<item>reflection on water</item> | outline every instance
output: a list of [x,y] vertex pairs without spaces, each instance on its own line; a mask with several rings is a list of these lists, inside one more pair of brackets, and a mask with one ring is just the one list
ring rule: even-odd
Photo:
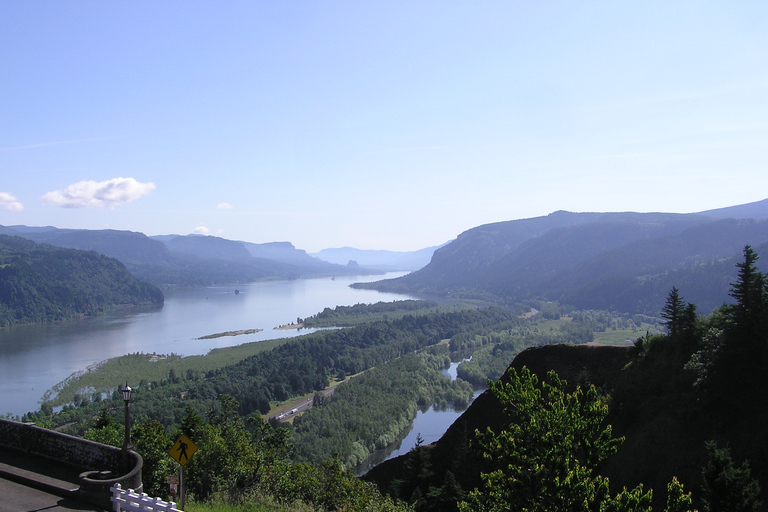
[[[236,286],[223,286],[167,292],[164,306],[156,307],[120,309],[101,317],[47,324],[0,329],[0,414],[20,415],[38,408],[43,393],[73,373],[110,358],[135,352],[189,355],[206,354],[210,349],[269,339],[297,336],[297,330],[273,330],[277,326],[294,322],[298,317],[305,318],[330,307],[407,299],[411,296],[350,288],[350,283],[396,277],[405,274],[401,272],[378,276],[357,276],[260,282]],[[257,334],[200,340],[205,335],[244,329],[264,329]],[[298,335],[312,331],[303,330]]]
[[[354,472],[358,475],[363,474],[373,467],[384,461],[407,453],[416,446],[418,436],[422,438],[424,445],[435,443],[462,414],[467,408],[454,409],[452,408],[444,409],[432,407],[425,411],[418,411],[410,429],[404,432],[402,438],[388,447],[374,452],[369,457],[365,464],[355,468]],[[452,379],[456,379],[456,369],[459,363],[453,363],[443,372]],[[473,395],[472,401],[484,391],[476,390]]]

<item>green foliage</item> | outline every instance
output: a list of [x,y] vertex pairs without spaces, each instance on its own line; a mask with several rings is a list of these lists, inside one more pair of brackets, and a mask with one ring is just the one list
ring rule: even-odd
[[734,323],[741,332],[748,335],[753,333],[762,324],[763,316],[765,315],[764,306],[766,299],[766,276],[757,270],[756,263],[759,257],[748,244],[743,251],[744,261],[737,264],[738,269],[737,280],[731,286],[730,294],[736,301],[732,317]]
[[516,355],[527,347],[561,343],[579,344],[593,341],[593,329],[603,329],[607,326],[616,325],[621,319],[609,316],[601,317],[602,322],[594,321],[591,315],[597,316],[595,312],[582,312],[577,320],[569,317],[554,321],[541,322],[536,320],[525,320],[512,327],[505,328],[497,327],[480,334],[460,334],[451,339],[451,348],[458,352],[471,351],[471,359],[460,364],[457,369],[457,376],[479,387],[484,386],[488,380],[495,380],[499,379]]
[[129,380],[135,388],[138,383],[162,383],[170,378],[170,372],[175,372],[177,379],[190,381],[205,375],[210,372],[243,360],[250,356],[265,352],[291,340],[287,338],[240,344],[232,347],[214,349],[204,356],[188,356],[184,357],[174,354],[163,355],[139,353],[129,354],[109,359],[70,376],[45,393],[44,398],[51,406],[61,406],[74,401],[75,395],[81,395],[85,392],[92,392],[109,394],[115,390],[115,384]]
[[168,456],[167,452],[172,447],[173,442],[166,434],[164,426],[155,420],[144,423],[137,423],[131,430],[131,440],[134,446],[134,450],[142,456],[143,462],[142,475],[144,486],[144,491],[151,496],[166,496],[168,492],[167,477],[177,472],[176,462]]
[[696,326],[696,306],[693,304],[686,303],[680,295],[678,289],[673,286],[663,307],[661,313],[661,317],[665,319],[664,325],[667,327],[668,334],[672,339],[677,340],[684,337],[689,338],[694,334]]
[[473,390],[469,384],[461,380],[451,381],[439,371],[446,366],[447,346],[440,351],[409,354],[374,368],[338,387],[327,402],[306,412],[293,423],[295,443],[294,456],[297,461],[314,461],[328,459],[337,452],[350,468],[364,463],[371,451],[383,448],[395,442],[403,431],[408,428],[420,407],[425,408],[433,403],[446,405],[454,403],[468,403],[472,396]]
[[703,494],[704,512],[755,512],[760,510],[762,503],[758,499],[760,487],[757,481],[751,477],[751,470],[748,462],[744,461],[740,467],[736,466],[731,457],[729,448],[718,448],[715,441],[707,441],[706,448],[708,459],[702,471],[704,482]]
[[185,512],[316,512],[318,509],[302,503],[283,504],[276,502],[272,497],[255,495],[236,503],[232,503],[221,497],[216,497],[210,500],[200,502],[193,500],[189,500],[185,505]]
[[103,444],[118,447],[122,447],[125,435],[125,429],[123,425],[119,425],[112,423],[99,428],[91,428],[86,431],[83,436],[86,439]]
[[400,318],[406,315],[413,315],[442,312],[460,311],[475,308],[468,305],[458,305],[438,304],[433,302],[420,300],[402,300],[391,302],[380,302],[373,304],[358,304],[351,306],[337,306],[332,309],[327,307],[321,312],[303,320],[303,326],[315,328],[330,327],[348,327],[376,321],[389,320]]
[[738,269],[737,279],[731,286],[731,296],[737,301],[733,305],[721,308],[718,316],[713,319],[719,321],[701,342],[697,353],[692,356],[689,367],[697,371],[699,388],[706,396],[707,400],[720,400],[726,397],[733,407],[743,407],[749,410],[755,407],[748,394],[741,390],[758,388],[763,380],[762,373],[768,360],[768,278],[756,268],[756,263],[759,257],[749,245],[743,251],[744,259],[736,265]]
[[[477,437],[484,456],[498,469],[482,475],[486,489],[470,493],[470,502],[475,510],[496,510],[507,507],[514,510],[545,511],[598,510],[597,505],[608,498],[608,480],[592,474],[595,465],[614,452],[622,440],[613,437],[611,427],[601,425],[609,409],[605,401],[592,386],[585,393],[580,387],[573,393],[565,393],[565,383],[553,372],[549,372],[547,381],[541,381],[526,368],[519,373],[513,369],[506,374],[508,382],[500,381],[490,383],[490,391],[502,404],[504,413],[513,418],[507,430],[496,433],[489,429]],[[470,510],[470,504],[464,504],[462,510]]]
[[[519,373],[513,368],[505,375],[505,380],[490,383],[489,389],[501,403],[505,414],[511,419],[508,427],[498,432],[489,429],[477,433],[478,444],[485,458],[496,469],[482,474],[484,488],[470,493],[469,500],[459,503],[459,509],[485,511],[514,510],[530,512],[582,511],[587,512],[651,512],[652,491],[644,491],[642,484],[629,491],[626,487],[615,496],[610,495],[608,478],[595,474],[596,465],[616,451],[623,439],[614,437],[610,426],[603,425],[609,409],[606,400],[592,385],[585,392],[580,386],[570,393],[566,393],[566,383],[553,372],[549,372],[546,381],[541,381],[525,367]],[[682,487],[675,478],[668,488],[668,511],[688,511],[690,496],[683,493]]]
[[698,512],[692,509],[692,494],[684,492],[683,486],[676,477],[673,477],[671,482],[667,485],[667,512]]
[[162,292],[153,286],[134,279],[123,264],[114,259],[93,252],[56,248],[15,237],[0,235],[0,327],[18,324],[53,321],[90,315],[97,315],[120,305],[158,304],[163,302]]
[[[293,463],[286,458],[291,443],[289,430],[282,428],[275,429],[259,418],[251,418],[245,423],[238,413],[239,405],[233,397],[224,395],[216,408],[210,410],[207,416],[208,422],[201,425],[202,416],[190,408],[183,422],[199,448],[186,467],[185,480],[194,502],[212,502],[215,508],[192,506],[191,510],[258,510],[266,503],[276,503],[274,510],[369,510],[375,512],[395,512],[407,510],[382,495],[373,487],[356,479],[345,470],[339,458],[335,457],[319,464]],[[159,428],[153,425],[152,431],[159,434]]]
[[322,510],[355,510],[377,512],[406,512],[409,508],[393,502],[390,498],[381,495],[374,486],[354,478],[345,468],[341,460],[336,456],[320,464],[292,463],[281,462],[275,465],[266,475],[262,487],[271,495],[279,498],[281,503],[308,503]]

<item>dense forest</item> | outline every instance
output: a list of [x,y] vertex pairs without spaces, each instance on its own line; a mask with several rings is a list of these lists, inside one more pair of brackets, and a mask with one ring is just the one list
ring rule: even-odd
[[57,247],[92,251],[120,260],[136,278],[164,289],[174,287],[198,287],[222,284],[246,283],[264,279],[294,279],[300,277],[308,277],[342,275],[361,272],[313,258],[288,243],[256,244],[228,240],[213,236],[179,236],[175,235],[148,237],[142,233],[118,230],[96,230],[60,229],[52,227],[0,226],[0,234],[12,235]]
[[134,279],[123,264],[116,260],[91,251],[58,248],[16,237],[0,235],[0,327],[19,324],[60,320],[84,316],[97,315],[116,306],[158,304],[163,302],[163,293],[153,286]]
[[357,283],[358,287],[405,293],[420,293],[436,296],[480,300],[501,305],[512,305],[531,299],[552,301],[569,305],[574,309],[597,309],[656,315],[669,289],[674,285],[686,289],[689,299],[695,302],[702,313],[710,313],[727,298],[729,284],[735,277],[734,270],[742,249],[747,243],[759,251],[768,251],[768,202],[762,202],[763,213],[759,218],[727,219],[701,214],[629,213],[584,213],[556,212],[546,216],[478,226],[459,235],[456,240],[437,250],[428,266],[400,278],[368,283]]
[[[622,510],[715,511],[739,502],[738,510],[763,511],[760,488],[766,488],[768,443],[763,434],[768,417],[761,398],[768,390],[761,376],[768,357],[768,277],[758,269],[758,254],[748,245],[736,266],[730,294],[732,301],[704,317],[684,297],[685,289],[671,288],[660,310],[667,334],[647,332],[642,316],[618,316],[598,311],[569,311],[543,302],[527,316],[497,308],[442,312],[405,303],[402,316],[394,307],[370,306],[372,317],[394,316],[342,329],[321,331],[290,340],[237,362],[205,373],[169,374],[166,379],[139,383],[132,408],[137,449],[146,457],[146,487],[163,493],[163,480],[172,469],[163,453],[175,432],[184,431],[200,442],[200,456],[190,470],[190,485],[197,499],[303,501],[318,510],[360,509],[397,510],[410,506],[418,510],[496,510],[503,506],[534,510]],[[353,479],[345,469],[364,460],[372,450],[392,442],[420,406],[466,402],[470,384],[489,377],[492,390],[478,398],[441,440],[430,446],[416,446],[409,454],[379,465],[365,476],[388,496]],[[96,395],[54,413],[48,406],[21,419],[54,426],[66,423],[90,439],[121,444],[120,396],[105,399]],[[287,426],[261,419],[277,402],[313,396],[314,406]],[[636,335],[634,344],[626,347],[580,347],[602,333],[620,329]],[[458,373],[467,377],[452,382],[439,374],[447,362],[470,356]],[[325,313],[340,318],[357,316],[367,308],[361,305]],[[341,382],[330,397],[320,393],[334,382]],[[509,357],[515,361],[499,381],[498,376]]]
[[[250,446],[258,452],[262,438],[280,439],[280,459],[269,464],[278,464],[291,480],[292,490],[280,488],[286,501],[300,496],[317,504],[318,497],[306,498],[313,485],[333,488],[331,484],[316,480],[330,471],[338,481],[350,478],[344,469],[363,463],[371,452],[397,440],[419,410],[434,405],[466,405],[473,392],[472,386],[462,379],[451,381],[440,372],[450,362],[470,357],[474,374],[497,379],[514,356],[528,346],[569,341],[581,343],[593,340],[593,332],[625,328],[627,334],[646,326],[626,317],[588,311],[562,316],[553,305],[539,305],[541,312],[530,318],[496,308],[440,312],[441,305],[404,302],[400,306],[379,304],[337,308],[331,316],[360,318],[369,309],[371,322],[346,329],[322,331],[281,342],[264,351],[217,370],[201,371],[199,357],[182,372],[184,358],[172,357],[166,360],[171,370],[164,379],[141,381],[136,387],[131,408],[138,451],[145,457],[146,488],[165,492],[164,479],[174,468],[159,446],[165,446],[177,431],[198,422],[193,438],[201,448],[207,471],[200,465],[193,484],[197,498],[208,499],[218,493],[237,495],[276,484],[277,474],[263,475],[261,463],[247,469],[221,452],[225,437],[253,436]],[[119,444],[123,441],[121,426],[122,401],[116,389],[110,398],[85,390],[56,414],[49,403],[20,419],[59,427],[101,442]],[[263,424],[262,411],[281,402],[278,392],[290,399],[309,397],[315,406],[294,419],[292,424]],[[118,364],[133,368],[143,357],[138,353]],[[330,397],[317,393],[332,383],[340,383]],[[376,503],[394,503],[379,495]],[[491,357],[473,357],[486,350]],[[386,311],[392,318],[377,320]],[[267,377],[275,386],[264,383]],[[242,427],[245,433],[234,435]]]
[[[323,390],[335,379],[355,375],[391,360],[437,344],[461,333],[481,333],[492,327],[507,329],[523,321],[516,314],[496,308],[452,312],[408,315],[393,320],[379,321],[344,329],[320,331],[280,343],[272,349],[248,357],[236,363],[204,373],[190,371],[185,374],[174,372],[161,381],[142,380],[136,388],[135,414],[160,421],[166,425],[179,425],[188,404],[203,412],[214,405],[220,395],[227,394],[238,400],[240,414],[246,416],[253,413],[264,414],[270,411],[271,404]],[[85,389],[78,403],[69,405],[52,418],[55,424],[73,423],[75,429],[103,405],[99,396],[92,397]],[[46,412],[42,410],[23,417],[36,422]],[[51,405],[44,403],[43,409],[49,410]]]
[[[668,487],[674,493],[677,510],[693,510],[693,506],[705,511],[766,510],[765,490],[768,486],[768,439],[764,436],[768,419],[763,398],[768,391],[762,370],[768,362],[768,277],[757,269],[757,252],[746,246],[730,291],[734,304],[723,306],[708,316],[696,315],[696,306],[683,298],[684,289],[671,288],[661,311],[667,334],[639,336],[631,348],[549,346],[522,352],[492,393],[481,396],[434,446],[414,448],[408,455],[381,464],[365,476],[394,497],[413,504],[417,510],[448,510],[464,499],[475,510],[497,510],[502,499],[513,509],[540,510],[650,510],[664,510]],[[609,440],[614,446],[592,460],[584,459],[585,449]],[[437,508],[426,496],[445,496],[447,492],[453,499]],[[567,496],[596,501],[594,507],[578,506]],[[533,506],[525,500],[534,491],[546,506]],[[556,443],[563,436],[581,440],[568,446]],[[509,432],[526,440],[526,448],[506,436]],[[547,461],[569,461],[564,466],[542,462],[542,453]],[[599,410],[601,421],[592,423],[588,418]],[[531,474],[516,474],[519,467],[530,468]],[[622,494],[625,509],[613,500]],[[530,409],[523,412],[523,401],[530,401]],[[583,430],[567,430],[582,424]],[[558,375],[546,375],[554,368]]]

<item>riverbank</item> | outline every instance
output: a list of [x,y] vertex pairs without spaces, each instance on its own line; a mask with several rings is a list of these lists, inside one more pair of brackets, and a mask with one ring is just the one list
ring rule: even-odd
[[293,323],[285,325],[281,325],[277,327],[274,328],[274,330],[285,330],[300,329],[304,327],[304,323],[303,322],[301,323]]
[[253,328],[255,329],[251,329],[232,331],[228,331],[204,336],[194,339],[200,340],[213,339],[228,336],[235,336],[251,334],[257,333],[262,331],[264,329]]

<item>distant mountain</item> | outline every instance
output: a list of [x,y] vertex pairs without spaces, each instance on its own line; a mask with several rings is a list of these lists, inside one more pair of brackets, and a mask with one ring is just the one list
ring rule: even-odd
[[187,236],[163,237],[161,240],[171,253],[175,253],[207,260],[218,260],[234,262],[243,261],[248,261],[252,259],[251,255],[242,243],[229,240],[213,236],[189,235]]
[[98,314],[117,306],[163,304],[163,294],[158,288],[138,281],[132,277],[124,265],[115,259],[89,251],[55,247],[14,236],[0,235],[0,326],[60,320]]
[[429,263],[435,251],[442,246],[434,246],[415,251],[406,251],[402,252],[382,250],[364,250],[348,247],[324,249],[313,255],[328,262],[345,265],[352,260],[362,267],[376,269],[384,271],[411,271],[420,269]]
[[[558,301],[579,308],[611,309],[631,313],[657,314],[669,290],[684,283],[691,283],[689,300],[697,303],[704,314],[719,305],[735,275],[735,265],[745,245],[749,244],[759,250],[768,240],[768,200],[730,209],[715,210],[716,214],[618,213],[575,213],[559,211],[547,216],[483,225],[464,232],[454,241],[436,251],[426,267],[401,278],[355,285],[359,287],[460,298],[483,299],[492,302],[517,303],[529,300]],[[729,211],[735,215],[753,215],[755,218],[720,218]]]
[[253,244],[209,236],[192,235],[188,236],[168,235],[149,237],[141,233],[115,230],[86,230],[60,229],[52,227],[0,226],[0,234],[12,235],[60,247],[94,251],[121,260],[135,277],[161,287],[190,287],[251,282],[260,279],[293,279],[301,277],[312,277],[371,273],[375,271],[332,264],[313,258],[286,242],[270,244]]
[[62,229],[51,227],[38,228],[23,226],[0,226],[0,234],[5,234],[18,236],[40,243],[46,243],[54,246],[85,250],[91,250],[118,259],[124,263],[137,262],[156,262],[167,261],[171,258],[169,252],[163,244],[151,239],[142,233],[117,230],[88,230]]
[[715,218],[750,219],[768,219],[768,198],[764,200],[745,204],[700,212],[699,214]]
[[[303,250],[296,249],[290,242],[275,242],[258,244],[246,242],[241,242],[253,257],[274,260],[301,266],[323,268],[331,268],[336,269],[336,266],[328,267],[328,260],[319,259],[308,254]],[[339,264],[346,265],[347,261]],[[338,262],[329,262],[333,264]]]

